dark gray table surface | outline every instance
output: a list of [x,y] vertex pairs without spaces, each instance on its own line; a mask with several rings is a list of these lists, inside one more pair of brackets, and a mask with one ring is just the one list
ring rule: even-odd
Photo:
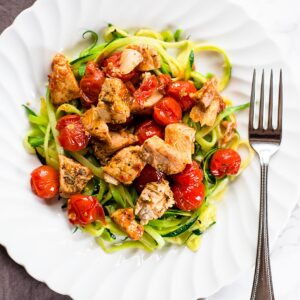
[[[70,300],[70,297],[59,295],[48,288],[46,284],[39,282],[31,277],[25,270],[23,267],[15,263],[8,255],[4,247],[0,246],[0,300],[42,300]],[[15,18],[20,12],[33,4],[34,0],[0,0],[0,33],[13,22]]]

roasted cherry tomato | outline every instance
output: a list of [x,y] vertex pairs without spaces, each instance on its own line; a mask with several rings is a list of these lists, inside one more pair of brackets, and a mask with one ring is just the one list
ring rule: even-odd
[[162,93],[162,94],[166,94],[167,89],[169,84],[171,84],[172,81],[170,75],[164,74],[160,74],[158,77],[158,91]]
[[134,70],[127,74],[122,74],[119,69],[120,65],[120,61],[122,53],[123,52],[116,52],[106,59],[104,60],[102,65],[105,69],[106,74],[110,76],[111,77],[115,77],[120,79],[124,81],[127,81],[131,79],[137,74],[136,70]]
[[139,144],[141,145],[145,142],[144,141],[151,137],[156,135],[157,136],[161,138],[164,136],[163,129],[152,120],[148,120],[148,121],[143,122],[138,128],[136,131],[136,134],[139,140]]
[[231,149],[218,149],[213,155],[210,162],[210,170],[212,174],[213,175],[218,178],[222,178],[226,175],[234,175],[238,173],[240,166],[241,162],[241,158],[240,156],[235,150]]
[[144,169],[141,172],[139,177],[134,181],[134,185],[136,189],[138,192],[142,192],[147,183],[152,182],[156,182],[162,180],[164,177],[165,179],[165,174],[160,171],[156,170],[156,169],[149,165],[146,165]]
[[205,194],[205,188],[203,183],[198,184],[200,185],[194,186],[186,186],[181,184],[175,183],[172,187],[175,202],[177,207],[182,210],[187,211],[195,210],[201,206],[204,200]]
[[75,225],[79,225],[83,226],[98,220],[105,224],[105,216],[104,211],[102,206],[95,197],[81,194],[77,194],[71,196],[68,201],[68,217],[70,222]]
[[183,111],[185,111],[189,109],[195,104],[194,100],[190,97],[190,93],[195,93],[197,90],[192,82],[188,81],[177,81],[169,84],[167,90],[167,94],[177,100],[181,107]]
[[172,178],[176,183],[187,186],[193,186],[201,184],[203,179],[203,172],[200,168],[197,162],[193,161],[193,163],[191,164],[186,165],[186,166],[183,172],[180,173],[175,175],[172,175]]
[[31,187],[33,192],[38,196],[45,199],[50,199],[54,197],[58,194],[59,188],[59,178],[58,173],[53,167],[46,165],[44,165],[39,167],[32,171],[31,176]]
[[153,117],[156,122],[161,125],[167,125],[172,123],[176,123],[180,121],[181,121],[182,115],[182,111],[180,106],[178,102],[176,102],[173,98],[169,97],[165,97],[159,102],[154,106],[154,110]]
[[144,101],[151,96],[153,92],[157,89],[158,85],[158,81],[156,77],[157,76],[151,75],[143,80],[142,84],[140,86],[134,93],[134,97],[139,104],[143,104]]
[[93,104],[97,104],[99,95],[101,90],[101,88],[105,79],[104,73],[100,70],[95,62],[91,61],[87,63],[86,68],[85,74],[81,80],[80,83],[80,91],[81,101],[83,105],[88,107],[92,105]]
[[72,151],[78,151],[84,149],[88,145],[89,137],[85,131],[83,126],[81,120],[80,116],[76,115],[66,115],[59,120],[56,127],[59,132],[60,132],[58,138],[60,143],[65,150]]

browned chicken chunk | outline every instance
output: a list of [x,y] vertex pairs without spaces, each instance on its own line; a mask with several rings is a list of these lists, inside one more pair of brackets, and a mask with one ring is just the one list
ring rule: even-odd
[[156,136],[153,136],[145,141],[142,147],[141,156],[144,161],[149,164],[156,169],[159,170],[168,175],[180,173],[184,170],[186,164],[182,154],[170,145],[160,138]]
[[141,146],[131,146],[121,150],[115,155],[113,157],[109,162],[103,169],[105,173],[116,179],[116,180],[125,184],[131,184],[136,177],[138,177],[145,165],[145,162],[140,158],[141,150]]
[[56,54],[52,62],[52,72],[49,76],[49,86],[51,97],[52,103],[58,105],[67,102],[71,100],[79,97],[79,87],[68,61],[63,54]]
[[87,183],[93,176],[91,170],[77,162],[63,155],[59,155],[59,172],[60,192],[60,196],[67,198],[68,197],[73,194],[76,194],[81,192]]
[[106,78],[103,84],[101,91],[99,95],[99,101],[98,106],[107,111],[110,115],[110,122],[120,124],[125,123],[127,119],[130,115],[130,110],[129,106],[130,100],[130,94],[125,84],[120,79],[116,78]]
[[100,161],[101,165],[105,165],[111,156],[112,155],[119,150],[123,148],[131,145],[137,142],[138,140],[137,136],[133,134],[132,134],[126,130],[122,130],[119,132],[110,132],[111,142],[111,143],[102,142],[97,140],[96,139],[92,140],[92,145],[95,155]]
[[166,212],[168,208],[172,207],[175,202],[174,199],[173,194],[169,186],[169,182],[163,179],[159,182],[153,182],[147,183],[140,196],[137,201],[135,209],[135,214],[138,215],[141,221],[139,222],[143,225],[147,224],[151,220],[156,219],[162,216]]
[[165,131],[165,141],[181,153],[185,163],[187,164],[191,164],[192,162],[192,155],[194,152],[194,146],[195,136],[196,130],[184,124],[180,123],[173,123],[175,124],[170,124],[166,126]]
[[133,208],[127,208],[123,209],[119,209],[117,210],[113,213],[111,215],[112,220],[119,226],[121,230],[125,232],[131,239],[135,240],[139,240],[142,236],[144,232],[144,227],[137,222],[134,217]]

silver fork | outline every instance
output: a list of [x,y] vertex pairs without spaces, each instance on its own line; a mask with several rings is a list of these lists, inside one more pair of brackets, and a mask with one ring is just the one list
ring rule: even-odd
[[282,102],[283,98],[282,75],[282,71],[280,71],[279,87],[278,110],[277,125],[274,129],[272,121],[273,111],[273,71],[271,71],[270,79],[269,102],[267,128],[264,128],[264,70],[262,74],[259,111],[258,127],[254,129],[255,84],[256,72],[254,69],[253,76],[249,117],[249,125],[248,129],[249,133],[249,140],[252,147],[259,156],[261,167],[261,178],[259,224],[256,262],[254,278],[251,296],[251,300],[275,300],[274,295],[272,282],[269,252],[268,225],[267,200],[268,167],[270,159],[278,150],[281,142],[282,132]]

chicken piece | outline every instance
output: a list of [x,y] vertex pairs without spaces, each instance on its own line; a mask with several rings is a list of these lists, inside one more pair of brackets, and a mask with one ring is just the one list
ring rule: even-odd
[[120,60],[120,65],[119,70],[121,74],[127,74],[134,70],[143,60],[143,57],[139,51],[132,49],[126,49],[122,51],[122,52]]
[[99,100],[98,107],[110,113],[111,122],[119,124],[121,123],[125,123],[127,119],[130,115],[130,110],[129,106],[130,100],[130,94],[124,83],[120,79],[116,78],[106,78],[102,86],[101,91],[99,95]]
[[196,130],[184,124],[180,123],[174,123],[166,126],[165,131],[165,141],[181,153],[184,160],[184,163],[189,164],[193,163],[192,162],[192,155],[194,152],[194,146],[195,136]]
[[169,208],[173,206],[175,202],[174,199],[173,194],[169,186],[169,182],[163,179],[161,182],[153,182],[147,183],[141,194],[137,201],[135,208],[135,214],[139,216],[141,225],[145,225],[151,220],[160,218],[167,210]]
[[60,196],[66,198],[73,194],[80,193],[84,188],[87,183],[93,176],[93,175],[90,169],[71,159],[63,155],[59,155],[59,172],[60,192]]
[[147,45],[132,45],[128,47],[128,48],[136,50],[140,52],[143,58],[143,61],[138,65],[137,69],[142,72],[149,71],[160,68],[161,66],[161,59],[156,49],[153,48]]
[[141,150],[141,146],[128,146],[130,147],[124,148],[117,153],[109,162],[103,169],[105,173],[109,175],[119,181],[125,184],[131,184],[135,178],[139,176],[140,173],[145,166],[145,162],[140,158]]
[[138,140],[137,136],[133,134],[132,134],[126,130],[122,130],[119,132],[110,132],[111,142],[110,144],[108,143],[97,141],[96,139],[92,140],[92,145],[95,155],[100,161],[101,165],[105,165],[111,156],[113,154],[119,150],[123,148],[131,145],[137,142]]
[[225,131],[223,137],[218,143],[220,147],[224,146],[225,145],[234,137],[235,133],[236,126],[236,122],[230,121],[231,122],[224,120],[226,121],[222,121],[221,126],[225,128]]
[[139,240],[142,236],[144,232],[144,227],[138,223],[135,219],[133,211],[133,208],[127,208],[123,209],[119,209],[112,213],[111,215],[111,219],[119,226],[122,231],[126,232],[129,237],[133,240]]
[[78,98],[80,89],[66,57],[62,54],[56,54],[52,62],[52,72],[49,76],[49,86],[51,97],[53,104],[58,105],[69,101]]
[[180,173],[184,170],[186,164],[183,155],[177,150],[163,140],[157,136],[153,136],[145,141],[142,146],[141,157],[145,162],[149,164],[156,169],[168,175]]
[[97,107],[92,107],[84,113],[81,118],[82,123],[84,127],[84,128],[91,136],[96,138],[107,143],[111,143],[111,138],[109,133],[109,129],[106,123],[105,122],[106,119],[103,120],[101,116],[103,114],[101,110]]

